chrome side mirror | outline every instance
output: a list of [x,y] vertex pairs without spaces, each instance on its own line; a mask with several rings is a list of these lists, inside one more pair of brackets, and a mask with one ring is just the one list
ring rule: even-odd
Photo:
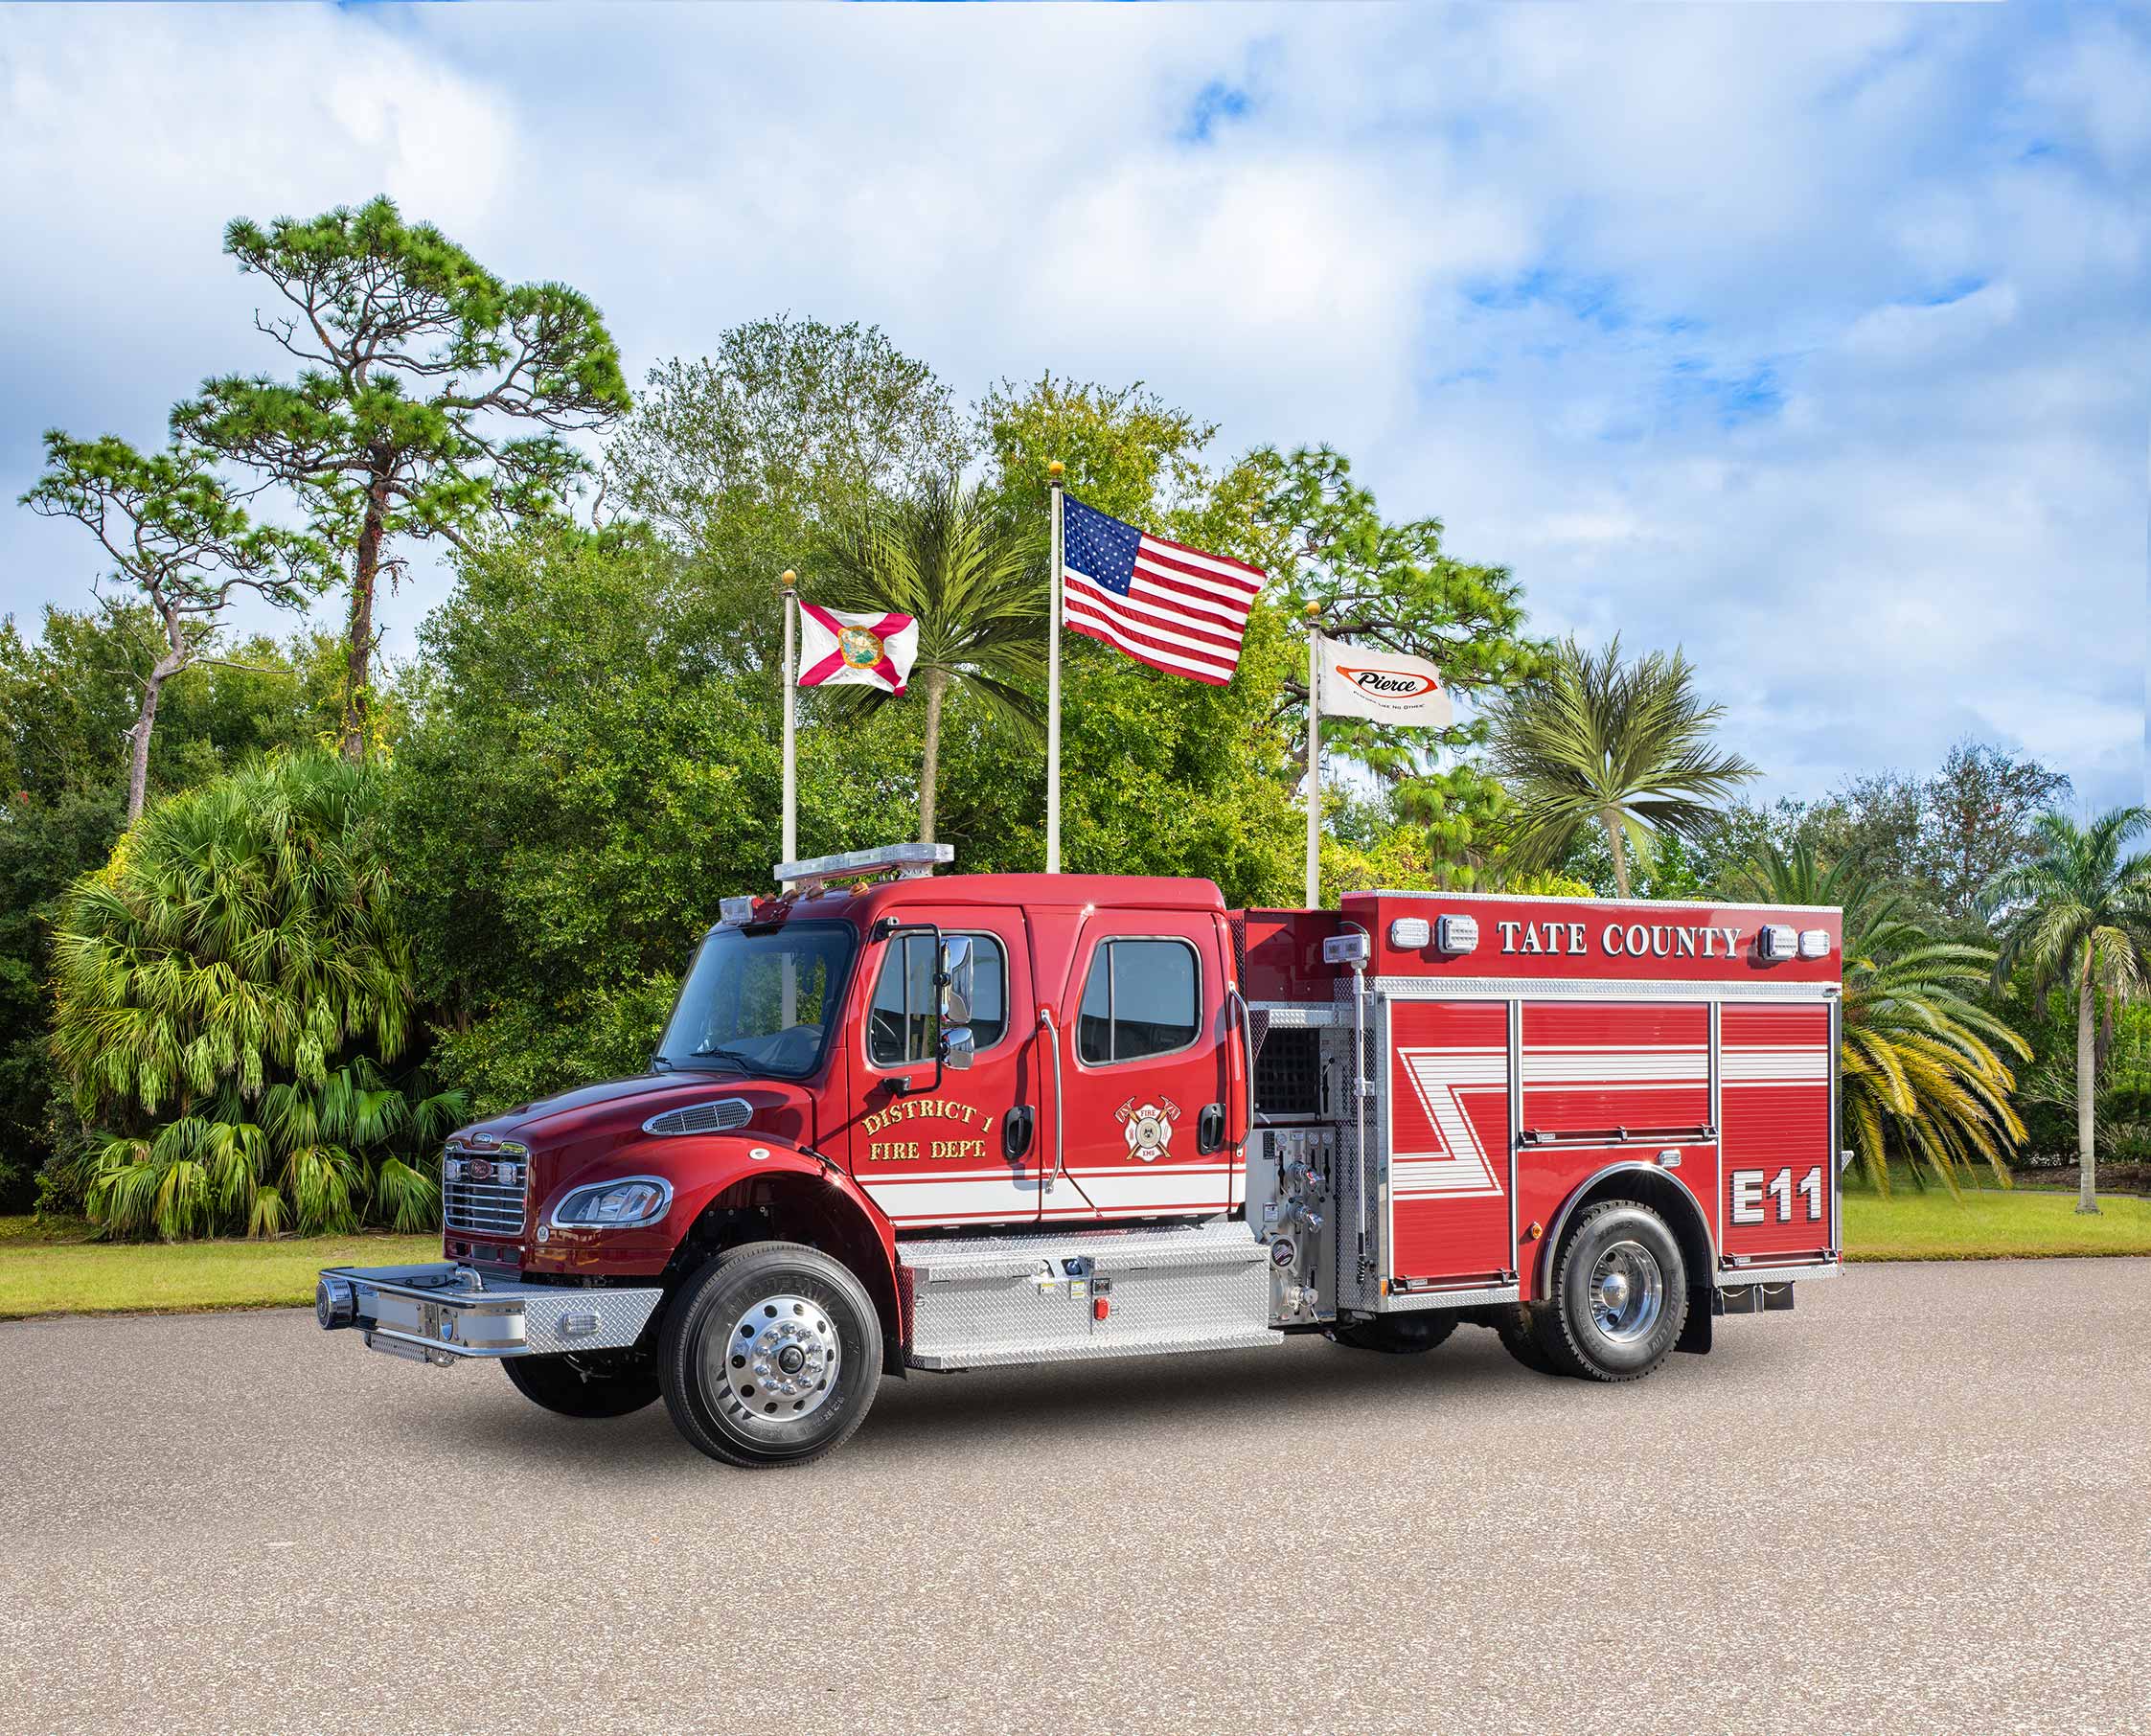
[[954,1070],[967,1070],[972,1066],[974,1054],[973,1034],[967,1024],[945,1029],[940,1041],[940,1062],[944,1067]]
[[[971,940],[963,936],[950,936],[942,939],[936,981],[939,987],[939,1016],[944,1028],[952,1029],[969,1025],[973,993],[975,960]],[[968,1059],[965,1062],[950,1064],[968,1065]]]

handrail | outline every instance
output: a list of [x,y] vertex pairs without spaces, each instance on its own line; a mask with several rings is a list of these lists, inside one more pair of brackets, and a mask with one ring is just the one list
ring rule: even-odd
[[1050,1193],[1064,1171],[1063,1074],[1057,1026],[1048,1009],[1041,1007],[1039,1011],[1039,1026],[1048,1033],[1051,1055],[1054,1097],[1053,1114],[1054,1165],[1043,1181],[1043,1192]]
[[1680,1127],[1651,1128],[1562,1129],[1554,1130],[1523,1129],[1518,1135],[1519,1146],[1546,1147],[1561,1145],[1575,1146],[1598,1146],[1673,1141],[1703,1141],[1716,1139],[1718,1131],[1713,1124],[1705,1123]]
[[1250,1141],[1256,1126],[1256,1102],[1253,1067],[1254,1050],[1251,1030],[1251,1016],[1246,998],[1236,985],[1229,993],[1243,1039],[1243,1051],[1245,1111],[1242,1134],[1243,1145]]

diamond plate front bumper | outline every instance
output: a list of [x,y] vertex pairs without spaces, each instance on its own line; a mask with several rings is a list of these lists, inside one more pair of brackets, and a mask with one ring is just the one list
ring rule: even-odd
[[499,1282],[464,1266],[442,1263],[368,1268],[337,1268],[322,1270],[316,1289],[316,1317],[324,1330],[356,1329],[371,1348],[445,1367],[458,1360],[627,1348],[636,1342],[663,1296],[662,1290],[569,1288]]

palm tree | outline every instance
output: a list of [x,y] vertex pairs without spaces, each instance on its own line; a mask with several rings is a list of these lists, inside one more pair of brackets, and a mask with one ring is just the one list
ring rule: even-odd
[[1998,987],[2021,965],[2028,966],[2035,994],[2065,984],[2075,996],[2077,1022],[2076,1105],[2079,1153],[2079,1213],[2096,1213],[2094,1144],[2097,1000],[2129,998],[2151,981],[2151,855],[2122,856],[2125,846],[2151,824],[2151,809],[2125,807],[2109,811],[2083,828],[2057,811],[2044,814],[2033,825],[2041,854],[2034,860],[2004,871],[1988,883],[1983,902],[2002,941],[1993,971]]
[[[959,690],[992,715],[1029,732],[1038,727],[1045,674],[1048,593],[1036,538],[1012,533],[989,513],[979,490],[966,489],[952,477],[876,507],[835,540],[821,596],[833,605],[895,610],[919,620],[919,648],[909,679],[921,689],[925,709],[920,786],[920,840],[935,840],[936,789],[943,713],[948,697]],[[887,697],[848,688],[872,704]]]
[[80,879],[68,892],[56,925],[53,1045],[92,1146],[84,1176],[91,1214],[112,1233],[179,1239],[221,1228],[252,1234],[349,1229],[370,1211],[405,1228],[433,1222],[438,1200],[430,1153],[467,1107],[460,1093],[431,1093],[420,1078],[392,1083],[382,1068],[407,1048],[419,1020],[408,940],[398,919],[380,827],[385,796],[381,768],[317,753],[264,763],[150,806],[106,867]]
[[1659,833],[1701,838],[1714,827],[1720,805],[1757,769],[1738,754],[1713,752],[1708,738],[1724,708],[1702,703],[1693,687],[1693,668],[1681,652],[1652,652],[1624,667],[1617,635],[1600,653],[1589,654],[1572,638],[1557,648],[1544,678],[1507,695],[1492,708],[1493,767],[1519,806],[1502,835],[1524,868],[1551,868],[1565,856],[1581,829],[1594,822],[1603,829],[1611,850],[1617,894],[1630,897],[1629,851],[1647,865]]
[[2031,1049],[2018,1033],[1969,995],[1986,981],[1996,954],[1988,948],[1933,940],[1905,915],[1902,898],[1881,892],[1849,857],[1822,869],[1810,843],[1798,844],[1789,855],[1767,843],[1733,889],[1735,894],[1779,904],[1841,906],[1843,918],[1840,1084],[1842,1124],[1868,1180],[1881,1194],[1888,1191],[1887,1156],[1893,1148],[1910,1159],[1915,1180],[1923,1167],[1954,1194],[1974,1160],[1984,1161],[2004,1186],[2010,1182],[2004,1154],[2025,1137],[2025,1127],[2010,1099],[2017,1082],[1999,1049],[2028,1059]]

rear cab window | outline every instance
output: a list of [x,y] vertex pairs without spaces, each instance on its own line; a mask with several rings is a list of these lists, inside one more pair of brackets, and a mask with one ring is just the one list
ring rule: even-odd
[[1200,960],[1195,947],[1185,939],[1160,937],[1112,937],[1100,941],[1093,952],[1079,1009],[1078,1056],[1086,1065],[1102,1066],[1165,1055],[1193,1046],[1201,1033],[1201,988]]

